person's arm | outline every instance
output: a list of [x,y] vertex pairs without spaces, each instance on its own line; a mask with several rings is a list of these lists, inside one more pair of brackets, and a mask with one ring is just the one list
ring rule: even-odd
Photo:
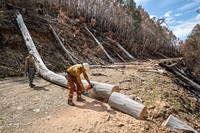
[[86,90],[85,89],[81,80],[81,78],[82,77],[78,76],[76,78],[79,85],[82,89],[82,90]]
[[84,70],[83,75],[84,77],[87,81],[89,85],[92,85],[86,72]]

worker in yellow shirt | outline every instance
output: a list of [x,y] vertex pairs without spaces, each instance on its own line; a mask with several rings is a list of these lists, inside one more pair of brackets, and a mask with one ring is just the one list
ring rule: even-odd
[[67,73],[66,76],[65,76],[68,81],[68,86],[69,90],[68,95],[68,104],[72,106],[76,106],[75,105],[72,100],[73,99],[73,95],[75,88],[75,83],[77,87],[76,93],[77,91],[77,101],[81,102],[86,100],[82,98],[81,95],[82,92],[85,92],[85,89],[81,80],[80,74],[81,75],[82,73],[84,77],[87,81],[88,83],[92,88],[92,85],[86,72],[87,71],[89,71],[89,65],[88,63],[84,63],[82,64],[78,64],[74,65],[67,69]]

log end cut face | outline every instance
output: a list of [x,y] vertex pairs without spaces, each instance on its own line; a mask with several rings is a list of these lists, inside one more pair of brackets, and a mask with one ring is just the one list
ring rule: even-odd
[[113,86],[111,93],[114,92],[120,92],[119,86]]

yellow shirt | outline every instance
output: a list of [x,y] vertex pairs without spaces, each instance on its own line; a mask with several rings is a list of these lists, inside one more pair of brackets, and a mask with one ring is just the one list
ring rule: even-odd
[[84,89],[83,84],[82,84],[80,75],[83,74],[84,78],[86,79],[89,84],[90,84],[90,82],[87,73],[86,75],[86,71],[82,65],[83,64],[78,64],[74,65],[67,69],[67,72],[72,76],[76,78],[78,83],[82,88],[83,89]]

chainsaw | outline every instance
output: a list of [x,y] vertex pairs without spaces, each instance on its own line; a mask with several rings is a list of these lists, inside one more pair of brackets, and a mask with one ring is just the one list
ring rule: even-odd
[[89,94],[90,93],[94,91],[94,89],[95,85],[93,84],[91,85],[89,85],[85,86],[86,92],[87,93]]

